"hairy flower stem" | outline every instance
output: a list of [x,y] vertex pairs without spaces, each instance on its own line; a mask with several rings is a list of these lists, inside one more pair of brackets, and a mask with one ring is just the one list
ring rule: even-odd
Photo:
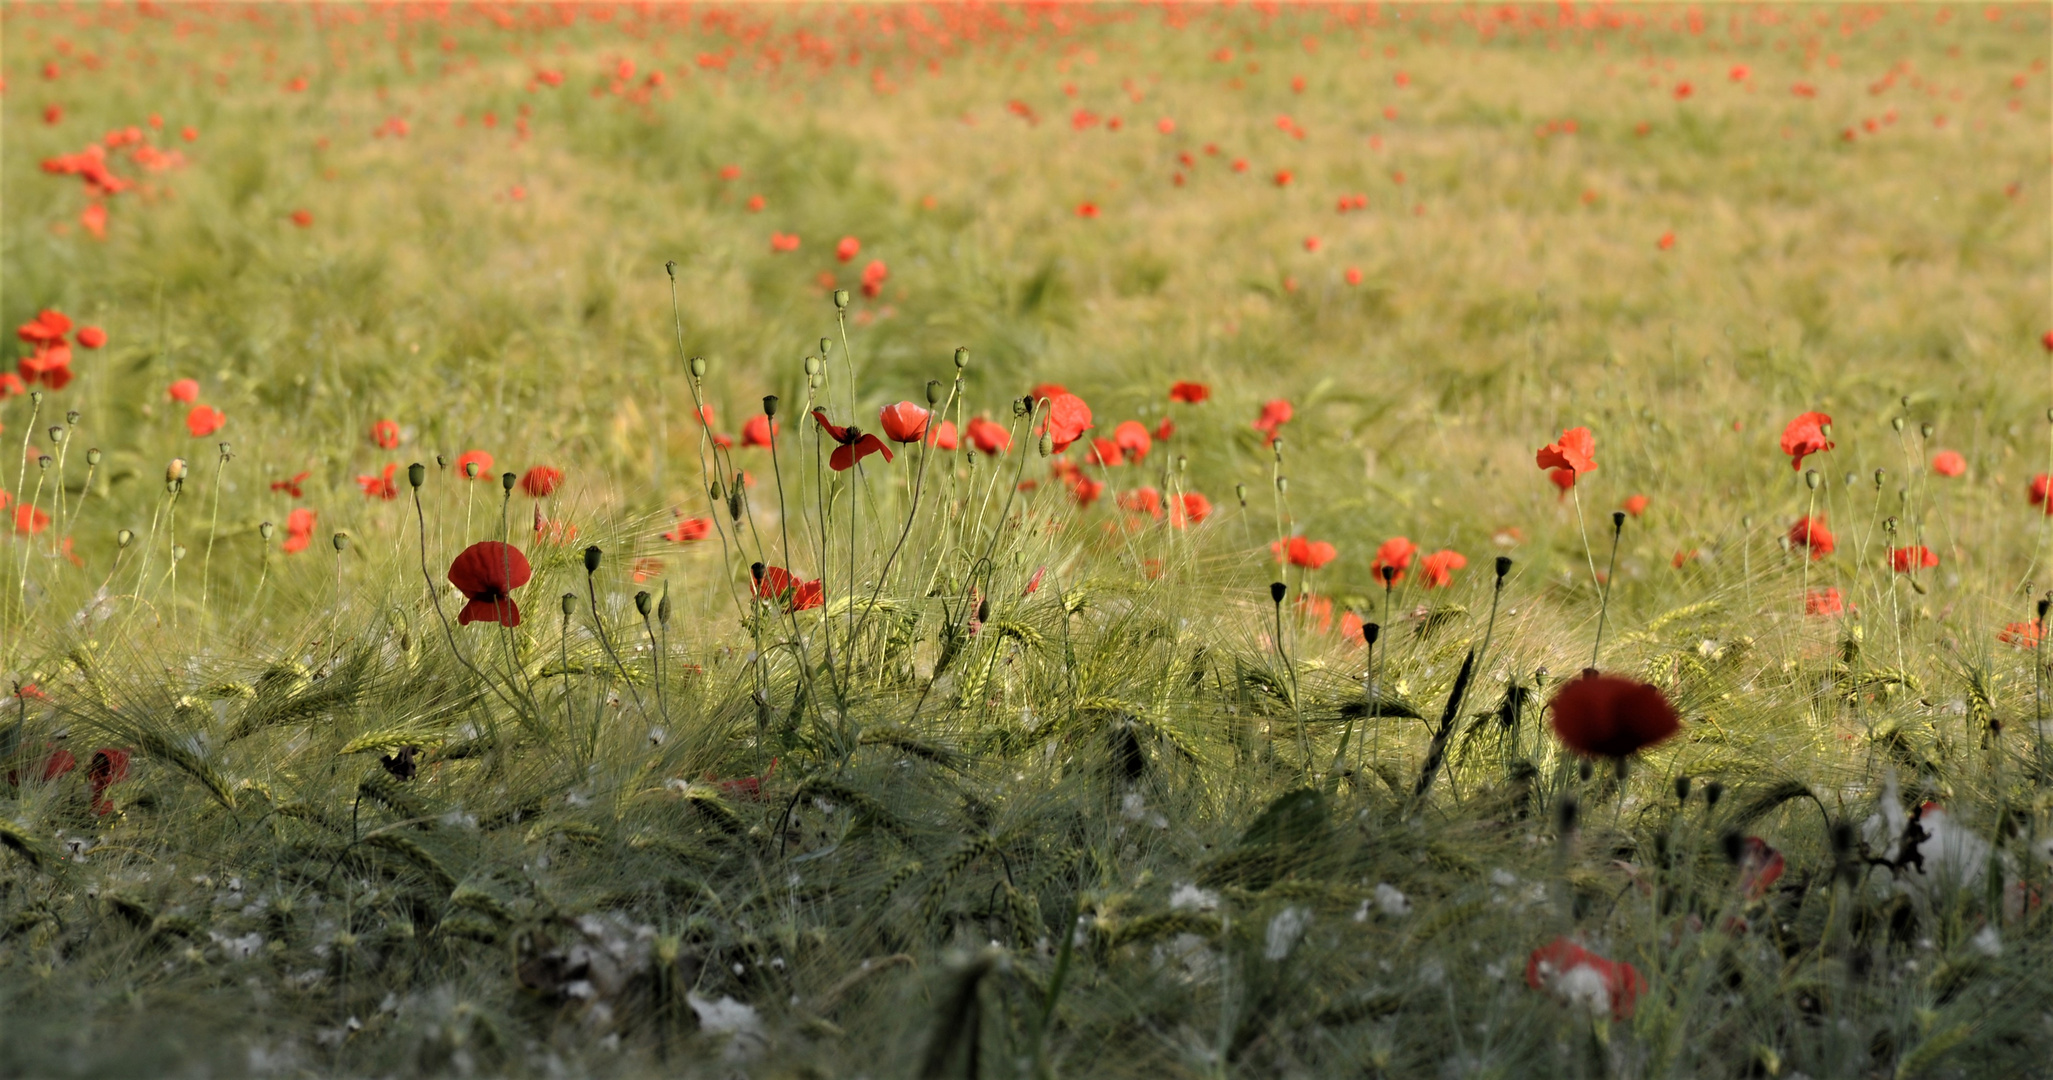
[[1608,612],[1608,606],[1612,580],[1615,576],[1615,572],[1620,538],[1626,515],[1622,512],[1615,512],[1613,516],[1614,532],[1608,572],[1603,580],[1599,617],[1593,648],[1591,667],[1598,668],[1604,630]]
[[[31,393],[31,411],[29,419],[24,429],[21,452],[14,491],[18,493],[24,488],[30,441],[40,415],[40,406],[43,400],[41,391]],[[27,554],[25,550],[18,586],[18,616],[26,621]],[[33,513],[31,509],[29,517],[32,522]]]
[[1283,600],[1287,592],[1287,586],[1281,582],[1276,582],[1271,585],[1272,605],[1274,609],[1275,647],[1290,681],[1293,715],[1297,731],[1302,766],[1309,775],[1313,767],[1307,729],[1302,711],[1297,674],[1285,644],[1281,611]]

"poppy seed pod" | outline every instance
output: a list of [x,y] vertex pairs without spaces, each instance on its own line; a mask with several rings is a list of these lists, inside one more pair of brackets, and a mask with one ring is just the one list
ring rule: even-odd
[[39,390],[31,392],[29,396],[33,407],[39,407],[43,399],[43,393]]
[[1179,454],[1175,460],[1175,470],[1179,475],[1187,471],[1188,461],[1187,457]]
[[[766,395],[762,400],[763,412],[766,417],[774,418],[777,414],[777,410],[779,399],[776,395]],[[774,438],[774,427],[771,432]]]
[[941,381],[931,378],[926,384],[926,398],[929,406],[937,406],[941,399]]
[[1495,561],[1495,570],[1496,576],[1500,581],[1507,576],[1513,564],[1512,558],[1508,556],[1498,556]]
[[[257,528],[261,539],[267,542],[271,540],[275,531],[275,527],[273,523],[269,521],[262,521]],[[124,547],[127,541],[122,538],[121,542]],[[123,534],[126,535],[127,531],[123,529]]]
[[954,352],[954,362],[955,366],[959,371],[965,369],[969,361],[969,350],[965,347],[958,347]]
[[1574,795],[1564,795],[1557,807],[1557,834],[1565,836],[1573,832],[1576,828],[1579,807]]
[[850,294],[848,290],[843,289],[841,290],[836,290],[833,296],[833,301],[837,311],[846,310],[850,303]]
[[1905,424],[1905,419],[1899,416],[1891,419],[1891,425],[1894,431],[1900,434],[1904,430]]
[[1821,482],[1821,477],[1817,470],[1806,470],[1805,477],[1805,481],[1808,488],[1812,490],[1819,489]]
[[1380,575],[1387,589],[1391,586],[1399,571],[1397,567],[1393,565],[1386,565],[1380,568]]
[[474,479],[478,476],[479,470],[479,463],[476,461],[469,461],[464,464],[464,472],[466,477],[470,479]]
[[1012,404],[1012,412],[1015,419],[1023,419],[1030,415],[1033,410],[1033,402],[1030,396],[1013,399]]
[[657,616],[659,624],[667,628],[670,618],[671,604],[666,585],[665,591],[657,605]]
[[187,464],[183,458],[174,458],[167,464],[166,475],[167,481],[175,481],[183,479],[187,471]]
[[1930,439],[1934,433],[1934,425],[1928,421],[1920,425],[1920,433],[1923,438]]
[[1288,490],[1288,478],[1280,476],[1276,478],[1276,488],[1279,493],[1287,494]]
[[1685,774],[1677,776],[1674,780],[1674,789],[1679,803],[1686,803],[1691,792],[1692,784],[1691,777]]
[[58,425],[54,425],[48,429],[48,434],[50,439],[53,444],[64,442],[65,432],[64,426]]
[[831,354],[833,344],[830,339],[823,337],[820,341],[819,353],[823,360]]
[[577,602],[576,593],[566,592],[560,596],[560,607],[563,615],[567,618],[575,613]]
[[1622,531],[1627,515],[1624,511],[1614,511],[1612,516],[1614,527],[1614,531]]
[[1040,456],[1047,457],[1051,455],[1053,451],[1053,441],[1051,436],[1044,434],[1039,438],[1038,449]]
[[1883,487],[1886,479],[1886,469],[1877,468],[1874,474],[1874,482],[1878,491]]
[[94,447],[88,449],[86,457],[87,461],[90,466],[97,466],[101,460],[102,454],[101,449]]
[[596,545],[591,545],[584,550],[583,563],[588,574],[594,574],[599,567],[602,556],[602,549]]
[[[131,530],[123,528],[117,532],[117,544],[118,548],[126,548],[133,540],[135,535]],[[265,525],[269,525],[268,521]]]
[[1745,844],[1745,837],[1738,829],[1728,829],[1720,835],[1720,844],[1723,855],[1729,863],[1738,864],[1744,854]]
[[817,376],[821,370],[821,358],[815,355],[807,355],[803,361],[803,370],[809,376]]
[[1379,639],[1381,628],[1379,623],[1373,622],[1368,622],[1363,625],[1362,634],[1366,645],[1373,647]]
[[1829,420],[1819,424],[1819,431],[1822,437],[1829,441],[1832,435],[1832,425]]
[[634,601],[637,612],[645,618],[650,615],[653,604],[652,594],[645,590],[640,590],[635,594]]
[[1892,534],[1896,532],[1898,525],[1898,518],[1891,516],[1884,520],[1883,525],[1885,531]]
[[426,469],[422,463],[416,462],[408,466],[408,479],[410,486],[414,489],[419,489],[424,483]]
[[435,458],[438,469],[448,468],[448,461],[445,454],[437,453]]
[[518,476],[514,473],[509,471],[502,474],[501,481],[503,491],[510,495],[511,492],[518,480]]
[[1590,781],[1594,773],[1594,762],[1588,758],[1582,758],[1579,765],[1578,773],[1580,781],[1586,783]]
[[186,548],[182,545],[174,544],[171,549],[171,557],[174,562],[182,560],[186,553]]
[[331,543],[338,554],[345,552],[349,548],[350,540],[346,533],[337,532],[331,536]]
[[1270,594],[1274,603],[1280,605],[1284,598],[1287,591],[1287,585],[1279,581],[1271,583],[1270,590]]
[[1243,510],[1246,508],[1246,485],[1243,483],[1236,483],[1235,488],[1236,493],[1239,504]]
[[1721,781],[1715,780],[1708,781],[1704,788],[1704,794],[1707,810],[1714,809],[1722,797],[1724,786]]
[[75,426],[78,424],[81,414],[77,409],[67,410],[66,417],[66,422],[71,425]]
[[38,468],[44,470],[48,470],[54,459],[47,454],[40,454],[37,460]]
[[707,362],[703,356],[696,356],[689,359],[688,364],[689,371],[695,379],[704,377],[707,367]]

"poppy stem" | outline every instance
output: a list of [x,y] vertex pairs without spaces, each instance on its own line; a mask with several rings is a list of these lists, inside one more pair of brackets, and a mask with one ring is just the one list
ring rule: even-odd
[[[869,614],[875,608],[887,577],[896,559],[903,549],[916,520],[924,488],[924,478],[928,463],[935,453],[926,446],[933,432],[923,429],[917,444],[919,448],[919,467],[913,482],[912,499],[901,534],[880,571],[868,605],[864,611],[862,623],[866,625]],[[934,425],[936,415],[945,414],[955,392],[951,390],[949,402],[944,403],[938,413],[929,412],[927,424]]]
[[[40,407],[43,397],[40,391],[31,393],[31,413],[23,433],[21,456],[18,465],[17,482],[13,489],[17,494],[25,485],[26,469],[31,439],[40,415]],[[25,549],[18,584],[18,617],[26,620],[27,553]],[[28,516],[28,523],[33,523],[33,509]]]
[[217,472],[212,494],[209,533],[203,561],[202,601],[201,605],[203,618],[208,608],[210,591],[211,557],[218,526],[218,514],[222,476],[225,466],[231,455],[223,450],[217,459]]
[[1278,581],[1271,584],[1272,605],[1274,609],[1275,637],[1275,647],[1290,681],[1291,691],[1291,701],[1300,747],[1301,767],[1309,774],[1313,766],[1307,731],[1302,712],[1296,670],[1285,645],[1281,609],[1288,588],[1285,583]]
[[1614,532],[1608,570],[1603,582],[1599,616],[1591,665],[1593,669],[1598,667],[1602,641],[1607,617],[1612,578],[1614,577],[1621,534],[1626,515],[1622,510],[1613,513]]
[[1586,560],[1592,580],[1593,586],[1601,589],[1603,583],[1595,570],[1593,552],[1587,533],[1586,525],[1579,495],[1579,484],[1572,483],[1570,487],[1571,498],[1576,512],[1579,530],[1585,550]]
[[588,566],[587,573],[588,598],[598,636],[609,657],[614,663],[642,715],[646,720],[646,709],[632,680],[610,642],[610,638],[605,629],[596,598],[595,571]]
[[453,629],[441,607],[439,594],[427,562],[425,519],[418,488],[413,488],[414,500],[421,531],[421,568],[431,601],[445,632],[445,636],[453,654],[460,663],[498,696],[502,702],[517,713],[523,712],[520,703],[508,695],[461,653],[454,638]]

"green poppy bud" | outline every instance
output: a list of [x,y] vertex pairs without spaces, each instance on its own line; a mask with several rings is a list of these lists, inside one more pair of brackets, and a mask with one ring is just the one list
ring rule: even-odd
[[674,281],[677,265],[676,260],[666,260],[664,265],[666,272],[670,279]]
[[479,463],[476,461],[465,462],[464,469],[465,476],[470,479],[475,479],[479,473]]
[[774,418],[777,414],[777,410],[779,399],[776,395],[766,395],[762,400],[764,416]]
[[665,590],[657,605],[657,616],[659,624],[666,628],[670,620],[671,605],[666,582]]
[[[275,525],[269,521],[262,521],[257,528],[261,539],[268,543],[275,533]],[[123,530],[120,539],[121,546],[126,546],[127,539],[130,535],[127,530]]]
[[86,457],[87,461],[90,466],[97,466],[102,458],[102,452],[98,447],[88,448]]
[[[130,530],[125,528],[117,531],[117,547],[125,549],[133,541],[135,534]],[[266,522],[264,526],[268,527],[270,523]]]
[[1920,425],[1920,433],[1923,438],[1929,439],[1933,436],[1935,429],[1933,424],[1929,422],[1925,422]]
[[577,606],[577,595],[571,592],[564,592],[560,598],[560,606],[562,614],[567,618],[574,614]]
[[340,532],[336,532],[331,538],[332,545],[338,554],[346,551],[349,546],[350,540],[347,534]]
[[411,464],[408,468],[408,480],[411,487],[417,489],[423,486],[426,472],[424,464],[417,462]]
[[1819,488],[1821,483],[1821,477],[1816,469],[1806,470],[1805,481],[1808,488],[1815,490]]
[[703,378],[707,369],[707,360],[701,356],[696,356],[689,359],[688,365],[691,375],[695,378]]
[[645,590],[640,590],[634,596],[634,601],[637,612],[646,618],[652,612],[653,600],[651,593]]
[[1049,457],[1053,452],[1053,441],[1051,435],[1043,434],[1040,438],[1038,444],[1038,451],[1041,457]]
[[851,297],[849,291],[845,290],[836,290],[833,296],[833,301],[837,311],[845,311],[849,306]]
[[186,548],[182,545],[178,544],[174,544],[171,549],[171,557],[174,562],[182,560],[186,553]]
[[820,339],[819,353],[823,360],[831,354],[833,344],[830,339],[824,337]]
[[926,386],[926,398],[929,406],[937,406],[941,399],[941,384],[939,380],[930,379]]
[[821,368],[821,357],[814,355],[809,355],[804,358],[803,369],[808,376],[816,376],[820,374]]
[[969,360],[969,352],[966,347],[958,347],[954,353],[954,362],[955,366],[959,371],[965,369]]
[[1901,416],[1892,418],[1891,423],[1893,430],[1900,434],[1904,430],[1905,424],[1905,419]]

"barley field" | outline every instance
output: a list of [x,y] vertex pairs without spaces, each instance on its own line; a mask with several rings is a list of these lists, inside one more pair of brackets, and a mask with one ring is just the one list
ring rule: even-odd
[[2053,732],[2042,630],[2053,588],[2053,13],[2044,5],[750,5],[14,3],[0,9],[0,316],[16,332],[0,395],[0,1077],[2052,1077]]

